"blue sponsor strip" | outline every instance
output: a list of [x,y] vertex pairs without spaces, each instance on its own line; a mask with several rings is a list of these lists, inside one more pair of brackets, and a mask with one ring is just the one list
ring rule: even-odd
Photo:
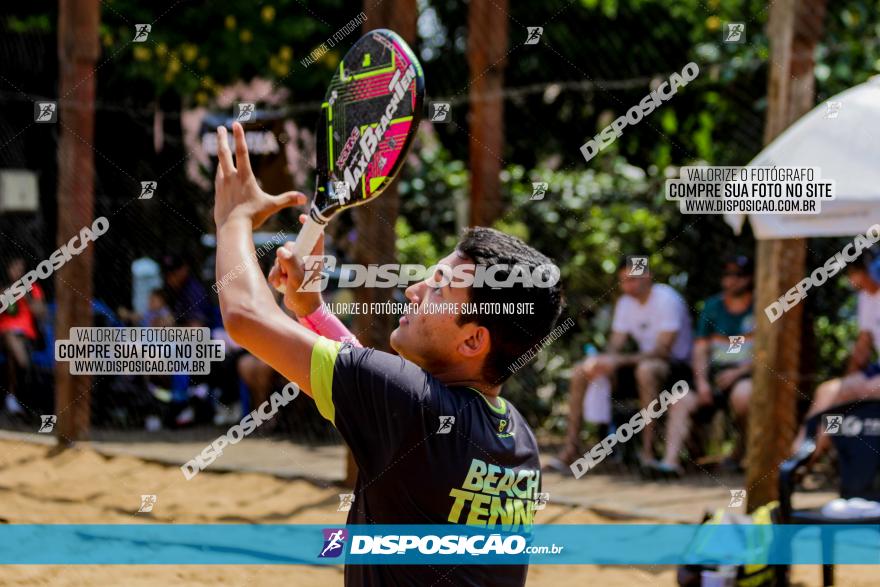
[[[0,564],[434,564],[594,564],[619,565],[730,564],[880,564],[880,526],[812,525],[657,525],[631,524],[580,525],[536,525],[530,535],[502,533],[475,527],[448,525],[343,526],[295,525],[219,525],[140,524],[136,525],[0,525]],[[823,543],[834,547],[823,550]]]

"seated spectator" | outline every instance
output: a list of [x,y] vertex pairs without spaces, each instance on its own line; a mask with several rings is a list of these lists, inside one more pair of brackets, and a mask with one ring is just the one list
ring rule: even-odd
[[[688,374],[691,349],[691,320],[684,299],[671,287],[664,284],[654,284],[650,270],[645,266],[641,275],[624,260],[617,269],[623,294],[616,303],[610,340],[605,353],[587,358],[573,368],[569,391],[569,409],[566,445],[558,457],[564,466],[575,460],[580,454],[579,440],[582,417],[592,422],[607,425],[611,419],[611,384],[609,377],[616,374],[619,381],[622,374],[634,377],[642,407],[647,407],[659,394],[670,375],[681,373]],[[649,424],[641,433],[641,461],[646,465],[654,462],[653,446],[654,426]],[[637,344],[638,352],[626,354],[623,350],[630,336]]]
[[[11,304],[0,315],[0,342],[7,357],[7,394],[5,400],[6,410],[12,414],[20,414],[24,412],[22,405],[28,406],[31,402],[24,400],[24,394],[29,386],[32,373],[30,356],[40,335],[38,321],[44,319],[46,315],[43,290],[35,281],[25,296]],[[24,259],[15,256],[7,263],[4,290],[24,276],[26,267]]]
[[211,306],[211,300],[206,289],[199,280],[192,272],[190,264],[180,257],[169,255],[162,259],[165,299],[178,326],[208,326],[213,312]]
[[[666,440],[666,448],[662,468],[680,474],[679,453],[690,432],[692,416],[699,407],[728,402],[740,433],[740,440],[744,439],[752,384],[751,377],[755,321],[753,307],[753,266],[751,260],[743,256],[734,256],[725,261],[721,280],[722,292],[707,299],[699,318],[693,352],[694,381],[697,393],[690,393],[670,407]],[[742,457],[742,442],[732,457],[736,460]]]
[[[206,327],[212,324],[213,309],[211,300],[205,287],[193,273],[189,262],[175,255],[169,255],[162,258],[164,289],[164,296],[173,318],[173,325],[184,327]],[[195,376],[191,377],[186,374],[176,374],[171,376],[170,389],[171,401],[177,414],[174,420],[174,425],[180,427],[188,426],[196,422],[197,416],[196,408],[208,404],[209,388],[205,376]]]
[[165,327],[174,325],[174,318],[168,306],[164,293],[161,289],[156,289],[150,293],[148,310],[142,318],[142,326],[149,327]]
[[[880,285],[870,277],[868,267],[877,255],[865,250],[855,261],[847,264],[847,275],[852,286],[858,291],[857,306],[857,314],[858,334],[845,376],[821,383],[816,390],[805,420],[835,405],[859,400],[880,399],[880,363],[871,361],[873,351],[880,351]],[[827,449],[829,443],[827,437],[821,433],[821,427],[817,440],[817,456]],[[804,438],[805,430],[802,426],[799,431],[793,448],[797,448]]]
[[121,319],[128,323],[143,327],[169,327],[175,325],[174,317],[171,312],[167,304],[164,291],[161,289],[156,289],[149,293],[148,302],[148,306],[146,312],[142,315],[122,307],[118,308],[118,313]]

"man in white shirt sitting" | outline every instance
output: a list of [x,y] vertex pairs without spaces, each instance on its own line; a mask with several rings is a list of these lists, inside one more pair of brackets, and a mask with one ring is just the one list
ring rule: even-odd
[[[654,283],[645,258],[628,257],[617,267],[622,294],[615,307],[610,340],[605,353],[589,357],[573,367],[569,391],[569,412],[566,444],[558,458],[564,468],[580,455],[579,440],[582,418],[598,424],[608,424],[611,419],[611,383],[609,377],[615,374],[619,387],[621,379],[634,378],[643,409],[656,399],[670,376],[689,372],[692,338],[691,321],[687,306],[681,295],[668,285]],[[641,433],[640,460],[646,465],[655,465],[653,450],[654,426],[649,423]],[[622,353],[630,336],[635,341],[639,350],[635,353]]]

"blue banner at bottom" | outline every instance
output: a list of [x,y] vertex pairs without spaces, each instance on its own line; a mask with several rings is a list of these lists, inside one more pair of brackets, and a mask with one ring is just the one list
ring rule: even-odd
[[582,525],[535,525],[527,535],[456,525],[380,525],[364,526],[276,525],[207,525],[143,524],[139,525],[0,525],[0,564],[279,564],[290,565],[313,564],[557,564],[647,565],[714,564],[880,564],[880,525],[668,525],[624,524]]

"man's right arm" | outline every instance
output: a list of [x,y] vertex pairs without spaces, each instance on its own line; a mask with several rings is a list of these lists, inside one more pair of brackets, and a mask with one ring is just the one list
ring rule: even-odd
[[[350,342],[357,347],[362,346],[358,340],[338,318],[331,313],[323,301],[320,289],[302,288],[305,277],[305,266],[299,262],[286,265],[289,271],[281,264],[280,253],[277,253],[275,262],[270,272],[268,281],[277,291],[281,285],[285,286],[284,302],[287,308],[295,314],[300,323],[314,333],[335,341]],[[319,239],[311,254],[309,271],[320,273],[324,270],[322,261],[324,252],[323,239]],[[293,243],[287,242],[281,247],[293,252]],[[300,221],[304,225],[307,216],[301,214]]]
[[[220,308],[225,328],[232,339],[301,388],[307,395],[311,395],[312,386],[311,375],[312,353],[319,337],[289,317],[278,307],[258,264],[247,261],[256,258],[252,231],[280,209],[306,202],[303,194],[291,192],[278,196],[267,195],[257,184],[250,165],[243,127],[238,123],[233,123],[237,169],[228,145],[226,128],[218,128],[218,166],[215,182],[214,215],[217,239],[216,271],[219,282],[226,275],[237,275],[219,293]],[[303,262],[284,249],[279,249],[278,256],[281,263],[288,266]]]
[[233,220],[217,227],[217,273],[220,277],[234,270],[236,266],[245,265],[244,270],[225,287],[220,290],[219,298],[224,325],[231,338],[242,347],[299,386],[306,394],[311,396],[312,384],[310,378],[312,350],[319,337],[285,314],[277,305],[262,274],[256,265],[241,262],[255,255],[250,220]]

